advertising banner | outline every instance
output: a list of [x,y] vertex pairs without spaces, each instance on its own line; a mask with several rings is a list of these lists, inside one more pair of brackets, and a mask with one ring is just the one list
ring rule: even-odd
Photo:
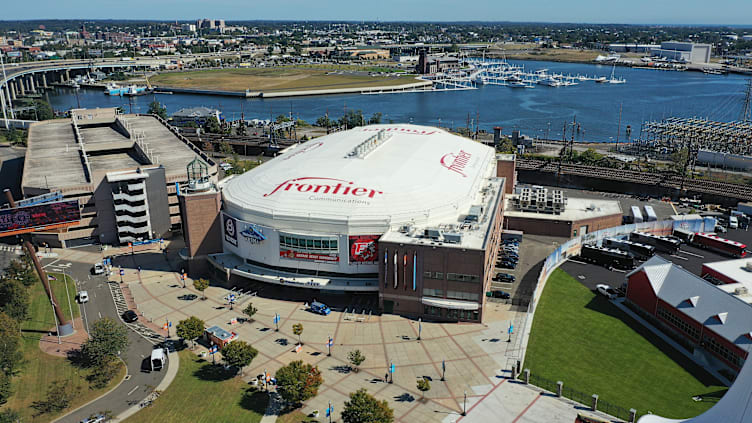
[[224,233],[224,239],[229,243],[237,247],[237,220],[230,216],[223,213],[223,217],[224,221],[223,223]]
[[56,227],[63,226],[67,223],[73,224],[81,220],[78,199],[53,203],[41,204],[32,206],[0,210],[0,236],[5,236],[31,232],[49,227]]
[[349,238],[349,262],[359,264],[373,264],[377,263],[378,257],[378,240],[381,235],[351,235]]
[[324,254],[303,252],[286,249],[280,249],[280,257],[283,258],[298,260],[320,261],[331,262],[339,262],[339,254]]

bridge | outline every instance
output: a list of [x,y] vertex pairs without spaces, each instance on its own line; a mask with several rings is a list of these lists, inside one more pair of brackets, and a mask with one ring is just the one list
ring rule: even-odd
[[189,62],[208,57],[216,58],[230,56],[237,56],[237,54],[220,55],[209,53],[181,56],[170,56],[140,57],[127,60],[123,58],[110,58],[83,60],[76,59],[70,60],[65,59],[8,64],[2,63],[2,73],[0,73],[0,105],[2,109],[3,126],[7,129],[11,125],[18,128],[28,127],[28,121],[16,121],[13,109],[13,102],[29,93],[34,93],[45,90],[55,83],[65,84],[77,75],[83,75],[94,71],[139,70],[145,71],[178,59],[185,62]]

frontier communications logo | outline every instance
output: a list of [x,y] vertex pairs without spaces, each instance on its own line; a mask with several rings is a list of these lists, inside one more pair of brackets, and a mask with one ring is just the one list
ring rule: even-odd
[[302,177],[284,181],[270,192],[263,195],[265,197],[269,197],[281,192],[295,192],[313,194],[327,194],[333,196],[342,196],[375,198],[375,197],[384,193],[378,190],[354,185],[354,182],[339,179],[322,177]]
[[458,173],[464,177],[468,177],[464,172],[465,168],[469,162],[472,154],[460,150],[458,154],[452,153],[448,153],[441,157],[440,161],[441,165],[449,170]]

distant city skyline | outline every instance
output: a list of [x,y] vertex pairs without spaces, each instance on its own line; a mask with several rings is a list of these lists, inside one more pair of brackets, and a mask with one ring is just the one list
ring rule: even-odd
[[311,21],[332,20],[365,21],[477,21],[596,23],[689,25],[752,25],[752,0],[723,0],[711,3],[698,0],[633,0],[623,4],[609,3],[607,7],[601,0],[580,0],[565,2],[554,0],[540,0],[536,2],[519,2],[491,0],[473,0],[460,3],[448,0],[410,0],[406,1],[384,0],[377,3],[340,0],[311,1],[307,0],[283,0],[271,3],[256,4],[240,0],[218,0],[211,2],[204,0],[133,0],[126,2],[93,2],[81,0],[37,0],[32,6],[21,2],[6,2],[0,20],[78,19],[189,20],[204,18],[224,19],[228,21],[247,20],[278,20]]

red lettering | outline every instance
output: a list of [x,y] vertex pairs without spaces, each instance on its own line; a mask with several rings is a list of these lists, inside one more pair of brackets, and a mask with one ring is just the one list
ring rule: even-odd
[[375,194],[383,194],[383,192],[374,190],[370,190],[369,197],[370,198],[374,198]]
[[323,189],[323,193],[328,193],[331,187],[332,186],[326,185],[316,185],[313,192],[317,193],[321,190],[319,189]]
[[365,188],[354,188],[352,191],[352,195],[357,196],[359,196],[366,193],[369,190]]
[[[313,187],[312,185],[308,184],[297,184],[298,186],[298,191],[301,192],[306,192],[310,191]],[[305,187],[306,189],[303,188]]]

